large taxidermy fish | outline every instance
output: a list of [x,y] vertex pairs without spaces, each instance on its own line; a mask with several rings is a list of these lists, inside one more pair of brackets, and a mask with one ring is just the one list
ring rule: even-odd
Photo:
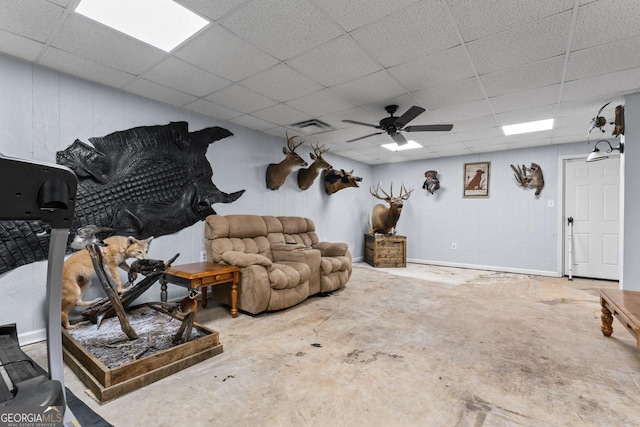
[[[106,136],[90,138],[93,147],[78,140],[64,150],[57,153],[57,163],[69,167],[79,176],[75,213],[70,235],[72,240],[76,229],[90,225],[113,228],[113,235],[131,235],[138,238],[156,237],[176,232],[216,213],[212,207],[213,203],[229,203],[238,199],[245,190],[228,194],[220,190],[212,181],[213,171],[205,155],[210,143],[233,135],[226,129],[216,126],[189,133],[187,122],[173,122],[167,125],[146,126],[115,132]],[[47,224],[36,221],[0,221],[0,273],[36,261],[46,259],[48,248]]]

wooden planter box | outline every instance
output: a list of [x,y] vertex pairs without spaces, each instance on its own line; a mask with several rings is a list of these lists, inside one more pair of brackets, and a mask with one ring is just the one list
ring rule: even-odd
[[193,333],[199,331],[204,335],[185,343],[180,344],[159,352],[113,368],[108,367],[92,354],[78,341],[71,336],[67,330],[63,329],[63,353],[64,361],[93,393],[99,402],[103,403],[145,386],[223,352],[223,347],[219,340],[219,333],[194,322]]
[[365,262],[374,267],[406,267],[406,236],[397,236],[380,235],[376,236],[369,234],[365,234]]

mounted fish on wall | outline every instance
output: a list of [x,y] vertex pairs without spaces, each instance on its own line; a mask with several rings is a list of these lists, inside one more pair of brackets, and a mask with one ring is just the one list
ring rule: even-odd
[[[213,171],[205,156],[209,144],[232,135],[226,128],[214,127],[188,132],[188,122],[172,122],[166,125],[144,126],[115,132],[106,136],[90,138],[93,147],[78,140],[64,150],[57,153],[57,163],[68,167],[74,171],[79,179],[75,211],[71,232],[72,240],[77,229],[89,225],[112,228],[115,235],[130,235],[140,239],[174,233],[216,213],[211,204],[233,202],[243,194],[244,190],[228,194],[220,190],[212,181]],[[45,235],[49,227],[38,221],[0,221],[0,274],[22,265],[46,259],[50,239]]]
[[525,165],[519,166],[521,165],[511,165],[517,184],[525,188],[536,189],[534,194],[536,197],[540,195],[541,191],[544,186],[544,180],[542,170],[539,165],[535,163],[532,163],[528,169]]

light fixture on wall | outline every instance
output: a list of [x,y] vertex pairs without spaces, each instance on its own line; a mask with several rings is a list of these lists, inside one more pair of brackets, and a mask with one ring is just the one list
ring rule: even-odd
[[[600,140],[595,143],[594,151],[588,155],[586,162],[590,162],[607,159],[613,151],[618,151],[623,154],[624,150],[624,145],[621,141],[617,147],[612,147],[610,142],[607,140]],[[604,143],[608,146],[607,150],[603,152],[598,149],[598,143]]]

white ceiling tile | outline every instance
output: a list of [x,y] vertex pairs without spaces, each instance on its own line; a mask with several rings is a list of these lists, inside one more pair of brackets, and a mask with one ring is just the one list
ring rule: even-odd
[[214,75],[174,57],[169,57],[141,76],[146,79],[164,85],[195,96],[201,97],[210,94],[223,88],[231,84],[229,80]]
[[339,112],[353,108],[353,104],[341,98],[334,93],[327,89],[323,89],[323,90],[289,101],[286,104],[296,109],[304,112],[314,117],[317,117],[335,112]]
[[216,118],[223,120],[228,120],[239,116],[243,113],[238,112],[217,104],[208,101],[204,99],[197,99],[191,103],[184,105],[186,109],[200,113],[204,115]]
[[261,131],[264,131],[272,128],[276,126],[275,124],[268,122],[250,115],[244,115],[237,117],[230,120],[229,121],[238,125]]
[[234,9],[246,0],[173,0],[190,10],[205,17],[215,21]]
[[489,100],[495,112],[500,113],[512,110],[526,109],[537,106],[553,104],[558,102],[561,88],[560,84],[553,85],[509,94],[500,96],[492,97]]
[[548,105],[546,106],[541,106],[523,110],[512,111],[496,114],[496,118],[499,126],[509,125],[514,124],[547,119],[554,118],[556,111],[556,105]]
[[635,93],[640,85],[640,68],[634,68],[634,69],[612,73],[604,75],[566,82],[563,87],[562,101],[568,101],[578,99],[587,98],[619,92],[630,93]]
[[551,144],[551,138],[543,138],[545,139],[518,141],[510,142],[506,145],[511,149],[517,149],[549,145]]
[[425,90],[414,93],[414,96],[427,108],[433,110],[442,108],[454,105],[467,103],[483,99],[484,94],[476,77],[444,86]]
[[253,116],[278,125],[285,126],[297,123],[306,120],[313,118],[309,115],[292,108],[284,104],[278,104],[253,113],[252,114]]
[[278,63],[276,59],[246,42],[219,25],[214,24],[207,30],[199,34],[175,52],[175,56],[220,76],[233,81],[238,81],[268,69]]
[[141,96],[159,101],[169,104],[180,106],[187,104],[194,101],[196,97],[178,91],[141,78],[139,78],[124,87],[124,90]]
[[328,87],[369,74],[382,69],[380,65],[355,42],[349,36],[345,35],[328,42],[308,52],[287,61],[289,65],[314,81]]
[[253,91],[238,84],[233,84],[207,97],[207,99],[215,103],[226,106],[232,109],[245,113],[250,113],[277,104],[278,102]]
[[593,97],[585,98],[562,102],[560,103],[558,113],[559,117],[572,116],[580,115],[588,121],[597,114],[600,109],[606,104],[609,103],[602,111],[600,115],[609,119],[614,117],[615,106],[618,105],[623,104],[624,98],[622,94],[611,94],[607,94]]
[[45,45],[32,39],[9,32],[0,30],[0,52],[32,62],[36,60],[41,50]]
[[220,21],[224,26],[254,45],[263,49],[280,60],[286,60],[341,35],[343,32],[338,25],[306,0],[255,0],[246,4],[225,17]]
[[480,77],[488,96],[493,97],[519,92],[560,83],[562,80],[562,76],[564,61],[564,56],[558,56],[556,57],[523,65],[510,69],[484,75]]
[[[461,140],[467,141],[479,139],[503,137],[504,134],[501,128],[496,125],[491,127],[487,127],[466,131],[454,132],[455,137]],[[454,131],[456,127],[454,124]]]
[[506,143],[502,144],[490,145],[485,146],[475,147],[469,148],[470,152],[475,154],[488,153],[495,152],[504,151],[509,149],[509,145]]
[[552,136],[552,130],[548,130],[546,131],[541,131],[537,132],[514,135],[506,136],[505,138],[508,143],[517,143],[529,141],[546,141],[540,145],[550,144],[550,139]]
[[399,82],[403,87],[412,92],[428,88],[440,86],[457,81],[466,79],[474,76],[475,74],[463,47],[460,46],[435,53],[425,57],[390,68],[389,71]]
[[369,113],[358,107],[357,108],[353,108],[343,111],[330,113],[319,117],[318,118],[336,128],[349,128],[354,126],[352,124],[341,122],[346,119],[368,123],[376,124],[379,120],[378,115]]
[[401,9],[414,3],[419,0],[397,0],[393,1],[385,0],[323,0],[317,4],[323,9],[347,31],[351,31]]
[[282,63],[261,73],[248,78],[242,81],[242,85],[273,99],[283,102],[291,100],[319,90],[323,87],[305,77],[285,64]]
[[350,33],[368,52],[379,60],[385,67],[389,67],[456,46],[460,44],[457,33],[451,25],[446,11],[441,2],[436,0],[425,0],[388,16],[384,19],[371,23]]
[[63,8],[49,2],[40,0],[4,0],[0,2],[0,27],[6,31],[13,33],[41,42],[45,42],[54,30],[64,12]]
[[[416,105],[422,107],[416,98],[411,94],[406,93],[395,97],[382,99],[359,107],[363,110],[371,114],[374,119],[373,121],[377,124],[381,119],[389,116],[385,108],[389,105],[397,105],[398,109],[395,115],[399,116],[405,113],[411,106]],[[424,111],[419,117],[420,121],[434,122],[435,118],[431,115],[429,111]]]
[[566,48],[571,20],[571,12],[565,12],[514,29],[468,43],[467,47],[479,74],[481,75],[564,54]]
[[523,25],[573,8],[574,0],[547,0],[525,1],[503,0],[457,0],[449,2],[452,15],[465,41],[467,42]]
[[119,88],[123,86],[128,82],[135,78],[133,75],[91,61],[54,48],[49,47],[44,53],[39,62],[42,65],[68,74],[106,85]]
[[[568,135],[566,136],[559,136],[557,137],[555,136],[551,138],[551,143],[554,144],[560,144],[571,143],[580,142],[584,141],[584,138],[577,137],[577,136]],[[585,158],[587,155],[587,151],[591,151],[589,150],[585,150]]]
[[609,43],[633,36],[640,35],[640,2],[633,0],[600,0],[587,5],[581,6],[578,10],[571,50],[577,50]]
[[133,74],[138,75],[155,63],[159,62],[164,56],[164,52],[151,46],[76,14],[72,14],[68,18],[53,41],[51,45],[60,49],[99,63]]
[[[567,67],[566,80],[572,80],[599,75],[632,68],[640,67],[640,37],[634,37],[604,45],[573,52],[569,55],[569,59]],[[639,86],[637,81],[635,87]]]
[[67,7],[70,4],[71,0],[46,0],[49,1],[51,3],[53,3],[63,7]]
[[492,137],[476,139],[464,139],[464,145],[468,148],[472,149],[499,145],[506,144],[507,141],[504,135],[499,135],[501,136],[496,136]]
[[407,92],[385,71],[380,71],[359,79],[331,87],[331,90],[340,96],[356,105],[363,105],[401,95]]
[[473,102],[446,107],[441,109],[433,110],[431,112],[434,116],[439,117],[443,123],[454,123],[455,127],[455,120],[460,119],[465,119],[489,115],[493,114],[491,107],[485,99]]
[[466,150],[467,148],[464,144],[463,142],[453,142],[451,143],[446,144],[434,145],[429,147],[431,151],[439,153],[451,151]]
[[497,126],[497,123],[493,115],[488,115],[486,116],[476,117],[465,119],[456,120],[452,133],[460,133],[474,130],[479,129],[491,128]]

